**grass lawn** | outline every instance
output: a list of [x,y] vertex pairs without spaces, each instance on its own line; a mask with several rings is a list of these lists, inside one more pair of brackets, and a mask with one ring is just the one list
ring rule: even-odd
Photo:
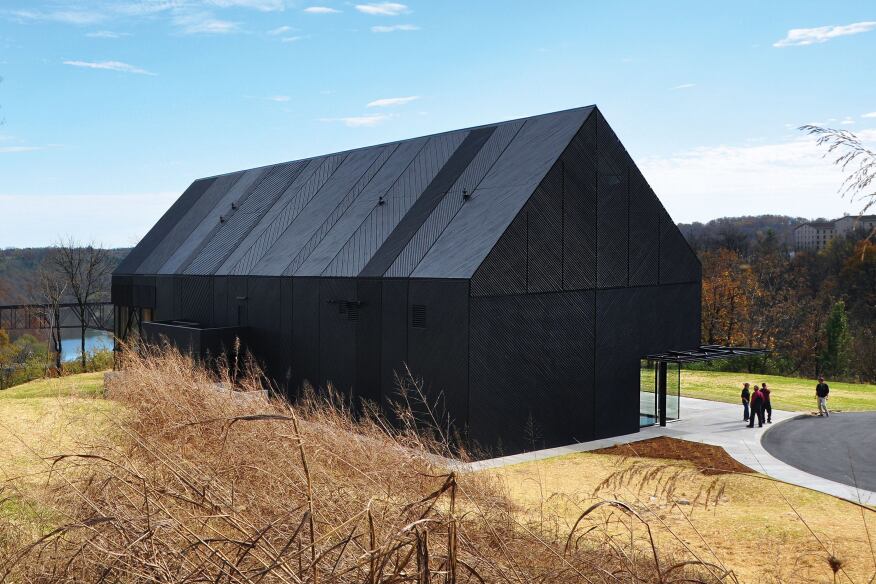
[[21,504],[15,493],[27,489],[40,489],[43,485],[51,464],[44,458],[59,454],[74,452],[79,444],[101,431],[105,419],[103,415],[113,407],[111,402],[98,398],[102,395],[103,372],[72,375],[56,379],[35,380],[0,392],[0,502],[0,514],[29,525],[41,531],[51,526],[54,521],[42,510]]
[[[683,396],[732,403],[740,403],[740,392],[744,382],[760,384],[766,382],[770,391],[773,408],[788,411],[817,411],[815,392],[816,380],[778,376],[730,372],[699,371],[682,369],[681,378],[681,392]],[[835,382],[827,380],[830,387],[829,406],[831,410],[848,411],[876,410],[876,385]]]
[[[604,499],[617,499],[630,503],[649,522],[666,566],[674,551],[692,550],[701,560],[716,563],[734,571],[742,582],[833,582],[827,559],[831,553],[844,562],[844,568],[854,582],[868,582],[876,572],[876,561],[869,545],[864,520],[872,536],[876,539],[876,514],[830,496],[752,475],[732,474],[705,477],[690,463],[589,453],[579,453],[487,471],[501,477],[510,496],[530,511],[527,518],[566,537],[578,517],[594,502]],[[579,527],[577,535],[592,527],[596,528],[588,537],[602,533],[602,526],[610,526],[605,513],[596,513]],[[638,523],[637,551],[650,554],[642,526]],[[696,500],[711,490],[711,503],[707,506]],[[629,519],[615,513],[615,519],[629,525]],[[615,479],[609,486],[599,485],[614,475]],[[625,531],[615,529],[623,541]],[[838,581],[850,581],[840,573]]]

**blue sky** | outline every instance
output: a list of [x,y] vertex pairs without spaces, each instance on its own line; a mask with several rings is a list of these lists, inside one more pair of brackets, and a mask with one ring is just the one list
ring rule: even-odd
[[600,2],[444,1],[366,2],[274,0],[0,0],[0,191],[0,247],[50,244],[64,233],[114,246],[134,244],[194,178],[349,148],[594,103],[598,104],[676,221],[770,212],[806,216],[839,216],[854,209],[836,193],[842,177],[795,128],[803,123],[818,123],[848,129],[876,141],[876,7],[872,2]]

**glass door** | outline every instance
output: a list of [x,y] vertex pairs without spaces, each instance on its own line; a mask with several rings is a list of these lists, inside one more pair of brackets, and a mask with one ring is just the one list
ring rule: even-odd
[[651,426],[657,424],[657,374],[656,363],[645,360],[640,360],[640,427]]

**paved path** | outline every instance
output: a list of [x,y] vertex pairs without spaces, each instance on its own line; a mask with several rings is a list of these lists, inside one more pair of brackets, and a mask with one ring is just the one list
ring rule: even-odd
[[612,446],[660,436],[666,436],[723,447],[736,460],[757,471],[782,481],[816,490],[856,502],[867,504],[876,504],[876,492],[860,489],[809,473],[785,463],[769,453],[761,444],[761,438],[766,430],[779,427],[784,422],[796,417],[796,413],[773,410],[773,424],[768,424],[763,428],[749,428],[742,420],[742,407],[736,405],[684,397],[681,400],[681,420],[671,423],[665,428],[655,426],[644,428],[638,433],[476,462],[466,465],[467,471],[493,468],[573,453],[590,451]]
[[856,413],[832,413],[829,418],[808,415],[798,416],[788,423],[778,425],[764,434],[762,444],[769,453],[795,467],[812,474],[848,485],[856,485],[876,492],[876,412],[860,412]]

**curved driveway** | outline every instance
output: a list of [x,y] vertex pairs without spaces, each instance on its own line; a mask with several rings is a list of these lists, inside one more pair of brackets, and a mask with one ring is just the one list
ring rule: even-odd
[[788,464],[813,475],[871,491],[876,491],[876,412],[835,413],[828,417],[805,415],[795,417],[769,429],[762,437],[762,445],[771,455]]

